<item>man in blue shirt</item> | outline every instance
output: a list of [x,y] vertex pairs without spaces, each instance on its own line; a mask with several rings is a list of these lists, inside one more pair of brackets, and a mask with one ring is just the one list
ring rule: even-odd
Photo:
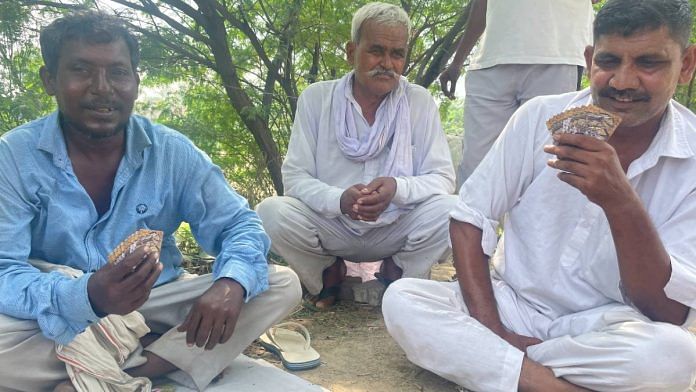
[[[218,167],[183,135],[131,113],[138,93],[138,43],[118,19],[99,13],[82,13],[59,18],[41,32],[41,47],[45,65],[40,72],[47,94],[55,96],[59,111],[10,131],[0,139],[0,323],[0,389],[39,390],[50,388],[67,378],[65,365],[56,358],[54,344],[66,345],[89,326],[109,314],[125,315],[138,309],[153,332],[142,339],[143,357],[126,371],[132,376],[155,377],[181,368],[201,390],[257,336],[288,314],[299,301],[301,292],[296,274],[284,267],[269,267],[265,259],[270,243],[256,214],[248,206],[247,201],[230,188]],[[172,235],[182,221],[189,222],[192,232],[205,251],[216,256],[212,275],[182,280],[181,256]],[[116,265],[107,264],[107,255],[132,233],[142,228],[164,231],[162,251],[141,247]],[[36,259],[77,270],[77,278],[41,271],[31,264]]]

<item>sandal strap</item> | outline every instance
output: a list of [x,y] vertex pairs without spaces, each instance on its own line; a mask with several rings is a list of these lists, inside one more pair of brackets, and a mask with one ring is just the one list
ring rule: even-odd
[[283,351],[283,349],[276,341],[274,337],[276,329],[293,329],[302,334],[306,341],[305,349],[309,349],[311,344],[311,339],[310,334],[306,327],[301,324],[296,322],[289,321],[274,325],[265,332],[265,336],[281,351]]

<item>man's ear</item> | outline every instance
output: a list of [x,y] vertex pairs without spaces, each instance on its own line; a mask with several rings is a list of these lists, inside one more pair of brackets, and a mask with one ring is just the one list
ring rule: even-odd
[[682,60],[682,65],[679,78],[679,84],[688,84],[693,77],[694,71],[696,68],[696,44],[693,44],[686,48]]
[[136,70],[134,77],[135,75],[136,85],[136,93],[135,98],[137,99],[139,95],[139,89],[140,79],[139,74]]
[[346,44],[346,54],[348,63],[352,66],[354,66],[355,60],[354,62],[354,57],[356,48],[356,44],[354,42],[350,41]]
[[41,66],[39,71],[41,80],[44,87],[45,92],[50,96],[54,96],[56,91],[55,86],[55,80],[53,76],[45,66]]
[[585,48],[584,54],[586,65],[587,75],[589,76],[591,73],[592,66],[593,60],[594,47],[589,45]]

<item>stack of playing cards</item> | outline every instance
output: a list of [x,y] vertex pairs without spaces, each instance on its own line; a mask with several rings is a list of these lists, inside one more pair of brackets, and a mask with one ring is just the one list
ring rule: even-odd
[[108,257],[108,262],[114,264],[118,263],[131,254],[137,249],[142,246],[147,246],[153,250],[160,251],[163,237],[163,232],[161,231],[144,229],[140,229],[132,234],[115,248]]
[[613,133],[621,121],[621,117],[593,105],[588,105],[570,109],[556,115],[549,119],[546,123],[547,127],[552,134],[561,133],[582,134],[606,141]]

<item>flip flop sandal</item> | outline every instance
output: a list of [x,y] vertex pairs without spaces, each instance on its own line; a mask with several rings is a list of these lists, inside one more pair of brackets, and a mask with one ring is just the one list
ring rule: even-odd
[[279,356],[284,367],[292,371],[312,369],[320,365],[320,355],[310,346],[311,340],[308,330],[303,325],[293,322],[284,322],[276,325],[268,329],[259,339],[260,344],[267,350]]

